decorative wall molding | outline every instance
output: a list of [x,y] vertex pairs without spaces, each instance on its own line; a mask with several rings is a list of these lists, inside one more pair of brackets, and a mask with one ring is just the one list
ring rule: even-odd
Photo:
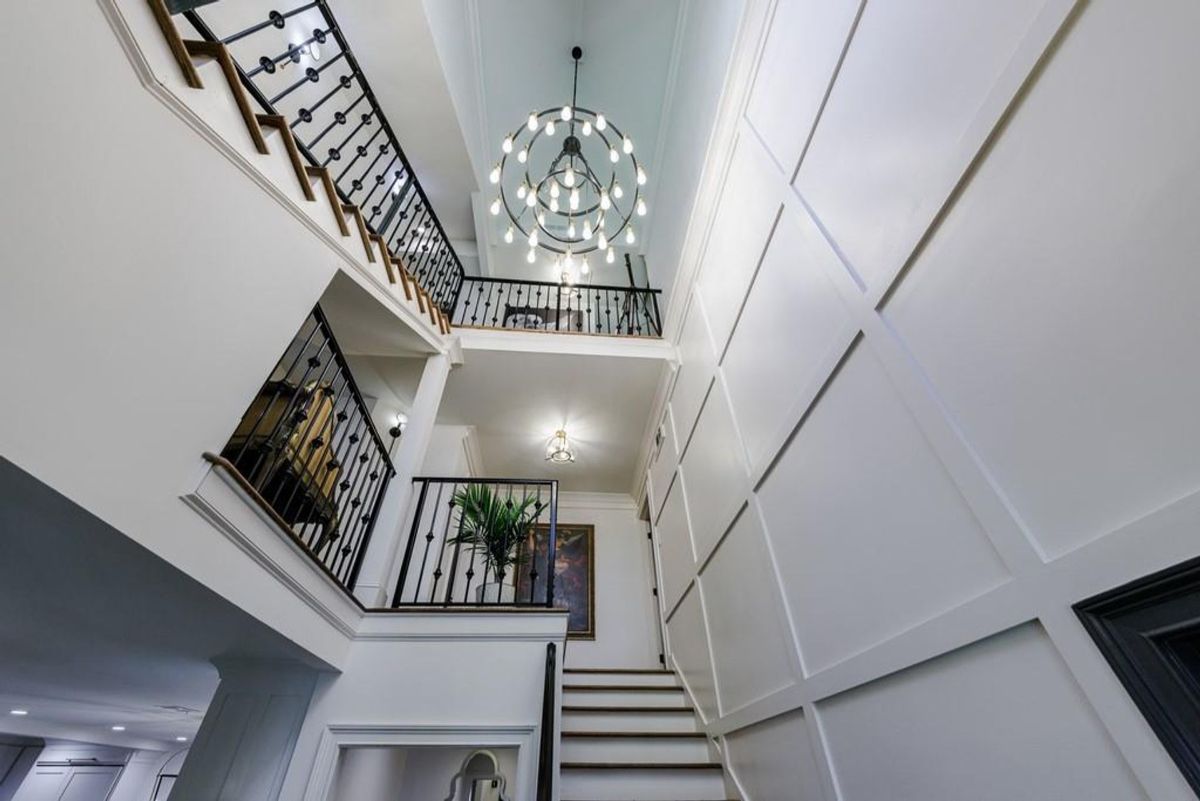
[[355,747],[453,746],[486,748],[513,747],[518,750],[518,775],[512,783],[518,788],[517,799],[530,801],[534,798],[537,755],[537,726],[499,726],[484,724],[460,726],[393,726],[370,723],[345,723],[329,724],[322,733],[317,752],[302,801],[332,801],[337,760],[340,749]]

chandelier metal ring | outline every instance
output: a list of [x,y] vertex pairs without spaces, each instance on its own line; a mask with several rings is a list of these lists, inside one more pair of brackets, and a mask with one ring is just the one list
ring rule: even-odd
[[[580,47],[572,50],[575,71],[571,104],[531,112],[525,123],[510,131],[503,140],[501,157],[489,177],[499,187],[490,212],[498,216],[502,208],[509,222],[504,241],[514,244],[518,236],[529,248],[528,260],[532,263],[539,248],[567,259],[603,250],[607,261],[613,261],[613,245],[622,233],[628,246],[634,244],[633,218],[647,213],[642,187],[646,182],[646,171],[634,154],[631,139],[601,112],[577,104]],[[554,142],[553,152],[547,158],[545,144]],[[563,126],[565,135],[558,140],[558,125]],[[632,189],[626,193],[622,180]]]

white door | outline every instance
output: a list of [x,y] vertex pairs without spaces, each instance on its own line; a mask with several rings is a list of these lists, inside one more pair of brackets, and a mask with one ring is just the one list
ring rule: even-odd
[[103,801],[107,799],[122,770],[121,766],[42,766],[38,765],[21,786],[13,801]]

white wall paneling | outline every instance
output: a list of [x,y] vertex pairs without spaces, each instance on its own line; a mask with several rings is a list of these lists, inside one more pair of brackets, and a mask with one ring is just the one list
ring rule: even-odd
[[669,611],[678,603],[695,573],[695,559],[686,504],[687,493],[683,477],[678,472],[667,490],[661,513],[656,523],[655,530],[659,556],[659,565],[663,578],[662,594],[664,601],[664,608]]
[[[800,667],[789,633],[789,623],[756,511],[747,507],[740,515],[700,575],[699,582],[703,595],[720,600],[706,607],[714,669],[718,680],[720,709],[727,714],[795,683],[800,674]],[[746,648],[747,641],[755,643],[755,648]]]
[[701,596],[694,582],[665,624],[671,644],[670,660],[691,696],[703,720],[710,721],[718,716],[717,691],[713,672],[707,625],[703,612]]
[[698,205],[690,239],[711,226],[694,293],[679,330],[680,378],[670,402],[680,443],[678,472],[660,460],[652,469],[670,651],[747,801],[794,797],[841,801],[864,798],[1194,798],[1190,790],[1070,610],[1081,599],[1196,555],[1200,507],[1193,344],[1200,339],[1194,217],[1200,207],[1200,115],[1188,98],[1200,59],[1187,34],[1200,24],[1200,9],[1182,0],[1132,5],[1115,0],[905,4],[764,2],[749,5],[740,48],[762,48],[756,80],[711,151],[725,160],[706,168],[725,177],[712,203]]

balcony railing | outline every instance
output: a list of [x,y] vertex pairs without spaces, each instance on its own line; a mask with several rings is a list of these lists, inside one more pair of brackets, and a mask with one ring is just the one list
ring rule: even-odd
[[661,321],[658,303],[659,290],[627,286],[571,285],[549,282],[466,277],[450,322],[459,326],[647,337],[661,337]]
[[167,0],[170,10],[181,13],[203,39],[227,45],[243,85],[265,113],[285,117],[301,154],[312,166],[329,168],[342,201],[358,206],[370,233],[379,235],[437,306],[449,315],[464,277],[463,268],[370,85],[325,0],[303,2],[290,9],[266,11],[263,3],[225,2],[206,3],[201,0]]
[[557,481],[481,478],[447,478],[415,477],[416,500],[403,556],[401,571],[393,597],[393,607],[433,606],[446,607],[514,606],[554,607],[555,589],[554,567],[557,548]]
[[386,449],[369,416],[368,410],[322,312],[317,307],[305,322],[249,406],[219,457],[208,457],[231,471],[257,502],[343,588],[352,592],[386,487],[394,471]]

